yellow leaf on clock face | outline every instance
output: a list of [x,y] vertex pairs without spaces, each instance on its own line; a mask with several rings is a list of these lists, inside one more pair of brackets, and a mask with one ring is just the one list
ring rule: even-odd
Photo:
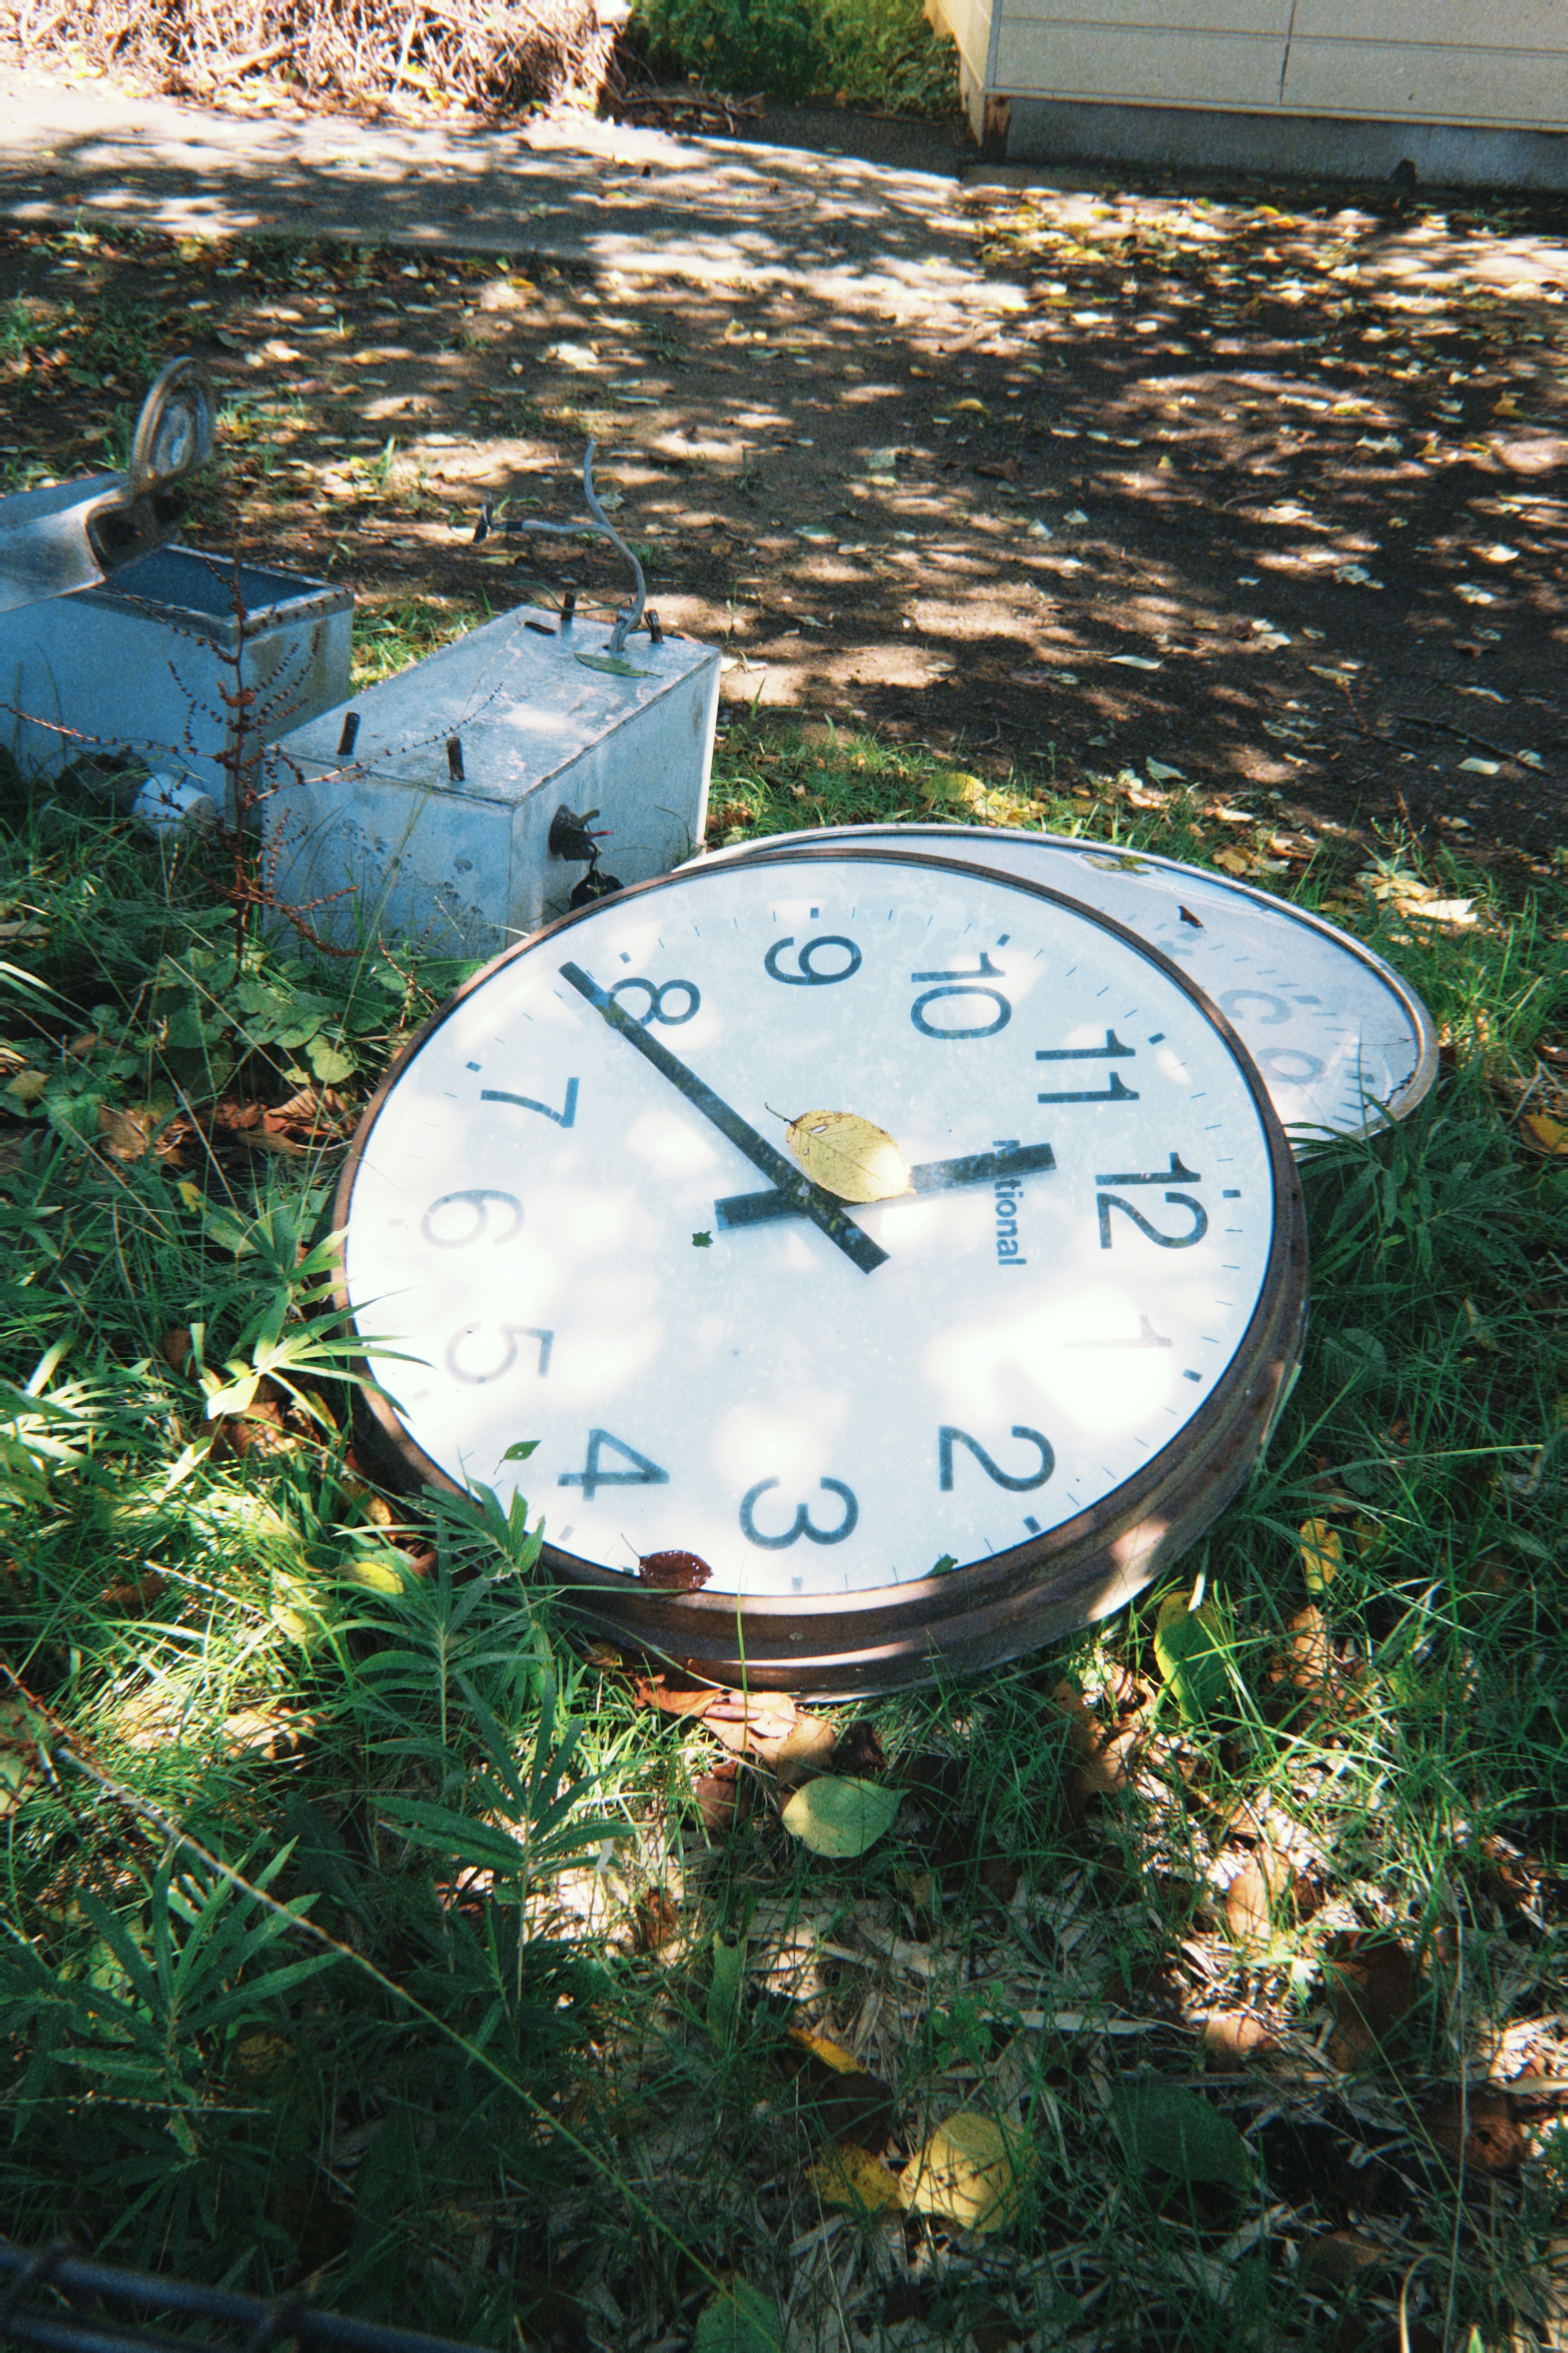
[[864,1204],[893,1198],[910,1189],[910,1169],[895,1140],[876,1124],[852,1113],[812,1109],[787,1124],[786,1140],[793,1154],[815,1182],[841,1199]]

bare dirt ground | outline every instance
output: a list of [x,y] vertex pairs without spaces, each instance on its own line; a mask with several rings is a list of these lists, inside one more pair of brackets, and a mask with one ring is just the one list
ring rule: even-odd
[[[527,216],[505,255],[271,237],[175,239],[87,217],[13,223],[0,237],[0,342],[12,479],[103,461],[151,368],[174,349],[204,351],[230,396],[230,424],[190,536],[352,581],[397,656],[479,611],[579,584],[585,596],[618,594],[616,559],[584,543],[472,541],[482,499],[506,500],[505,520],[571,518],[587,436],[667,624],[724,642],[731,701],[868,729],[1073,784],[1134,767],[1156,791],[1165,767],[1287,822],[1385,826],[1543,861],[1563,839],[1568,744],[1563,693],[1563,310],[1568,270],[1562,205],[1321,189],[1067,187],[975,169],[960,200],[970,235],[967,290],[933,273],[932,305],[840,301],[830,224],[795,206],[827,275],[747,273],[682,278],[530,257]],[[600,212],[640,205],[652,167],[605,129],[583,172]]]

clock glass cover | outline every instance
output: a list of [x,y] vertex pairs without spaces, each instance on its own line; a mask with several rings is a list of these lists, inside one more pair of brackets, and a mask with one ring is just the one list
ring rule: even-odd
[[[390,1366],[384,1427],[419,1476],[521,1490],[544,1511],[548,1561],[564,1580],[652,1607],[638,1560],[668,1549],[696,1553],[712,1572],[702,1592],[658,1599],[665,1646],[790,1681],[790,1661],[891,1646],[902,1662],[868,1676],[910,1681],[930,1628],[991,1598],[1006,1625],[980,1642],[1000,1656],[1123,1599],[1218,1508],[1254,1451],[1300,1335],[1304,1261],[1291,1158],[1266,1093],[1223,1023],[1173,966],[1093,913],[1037,886],[950,861],[854,850],[690,869],[566,917],[504,955],[443,1011],[401,1059],[364,1120],[342,1185],[345,1303],[359,1327],[419,1361]],[[810,1113],[829,1136],[880,1131],[909,1180],[897,1198],[856,1201],[807,1176],[785,1130]],[[1040,1599],[1076,1563],[1071,1599]],[[839,1642],[835,1613],[871,1612]]]
[[727,861],[799,849],[806,840],[841,848],[857,842],[916,854],[946,854],[1058,889],[1121,923],[1181,965],[1236,1026],[1262,1074],[1280,1119],[1300,1148],[1330,1134],[1362,1134],[1407,1115],[1426,1094],[1439,1067],[1434,1025],[1422,1001],[1381,958],[1325,920],[1229,878],[1171,860],[1068,838],[992,828],[904,826],[843,828],[768,838],[720,854]]

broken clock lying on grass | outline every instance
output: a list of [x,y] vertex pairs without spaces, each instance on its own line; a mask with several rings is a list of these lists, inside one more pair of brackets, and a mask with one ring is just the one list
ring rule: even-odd
[[[958,862],[856,846],[686,871],[564,917],[501,957],[439,1013],[397,1063],[363,1121],[340,1190],[344,1309],[423,1366],[400,1377],[381,1423],[406,1473],[442,1484],[526,1482],[545,1512],[545,1567],[595,1622],[724,1680],[804,1690],[886,1688],[1011,1657],[1125,1602],[1215,1516],[1257,1455],[1301,1342],[1307,1252],[1293,1160],[1266,1088],[1215,1011],[1173,963],[1069,898]],[[909,1185],[893,1198],[850,1199],[772,1141],[778,1106],[822,1103],[893,1145]],[[712,1577],[689,1591],[659,1590],[637,1576],[639,1558],[695,1552]]]

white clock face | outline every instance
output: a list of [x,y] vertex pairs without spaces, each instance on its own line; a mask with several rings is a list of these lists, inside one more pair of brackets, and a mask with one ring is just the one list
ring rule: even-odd
[[[1155,959],[1088,913],[1020,883],[950,864],[854,853],[689,871],[564,921],[510,953],[444,1012],[395,1072],[363,1129],[346,1185],[345,1288],[358,1327],[424,1361],[384,1367],[405,1435],[447,1476],[525,1492],[556,1549],[630,1577],[644,1554],[688,1549],[711,1567],[710,1593],[833,1599],[990,1561],[1088,1512],[1178,1444],[1236,1356],[1264,1290],[1277,1212],[1267,1099],[1204,1005]],[[808,1111],[855,1114],[893,1138],[912,1177],[901,1197],[858,1206],[815,1187],[789,1152],[784,1125]]]
[[1328,923],[1262,892],[1187,864],[1074,839],[991,828],[903,826],[832,828],[809,837],[787,835],[740,846],[726,860],[797,849],[808,838],[837,848],[858,843],[911,853],[945,854],[1059,890],[1124,924],[1180,965],[1235,1025],[1261,1072],[1281,1122],[1300,1146],[1330,1134],[1360,1134],[1407,1114],[1424,1098],[1437,1072],[1437,1051],[1431,1019],[1419,999],[1379,957]]

